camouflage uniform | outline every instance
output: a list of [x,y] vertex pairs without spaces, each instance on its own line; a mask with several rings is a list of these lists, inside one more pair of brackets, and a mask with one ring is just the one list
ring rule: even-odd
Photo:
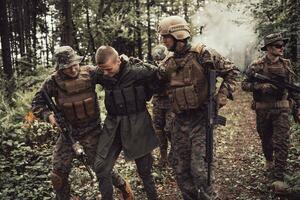
[[[171,35],[176,46],[169,49],[175,53],[169,56],[164,65],[171,78],[168,90],[171,103],[171,108],[175,115],[171,135],[171,139],[174,163],[172,164],[176,175],[177,183],[185,200],[210,199],[214,198],[214,191],[213,187],[208,187],[207,182],[207,165],[205,161],[206,127],[206,103],[208,99],[208,86],[207,69],[217,70],[217,75],[223,78],[217,97],[218,103],[224,105],[227,98],[231,97],[236,85],[236,79],[238,71],[232,63],[225,59],[212,49],[208,49],[204,44],[189,45],[187,41],[190,31],[186,22],[183,18],[176,16],[172,16],[164,19],[159,26],[159,31],[162,36],[167,36]],[[178,49],[177,42],[185,43],[184,47]]]
[[[48,78],[43,84],[41,88],[36,94],[32,101],[32,110],[36,116],[46,121],[49,121],[49,116],[52,112],[48,108],[42,93],[42,89],[46,91],[50,97],[54,97],[57,105],[62,112],[68,123],[70,123],[73,130],[72,134],[75,140],[79,142],[83,147],[88,157],[88,164],[93,166],[98,139],[101,133],[99,109],[97,98],[95,91],[95,86],[98,81],[95,76],[95,68],[86,66],[80,68],[79,75],[75,78],[71,78],[64,74],[60,69],[63,69],[80,62],[81,57],[76,55],[73,49],[67,46],[57,48],[55,55],[57,59],[57,71]],[[56,199],[66,200],[70,198],[70,186],[68,181],[68,177],[71,170],[71,164],[75,155],[70,142],[60,135],[57,141],[54,149],[52,158],[53,162],[51,179],[56,195]],[[116,173],[112,173],[115,186],[123,190],[125,180]],[[71,103],[76,110],[66,108]],[[84,112],[80,111],[82,107],[80,106],[83,101],[84,107]],[[74,83],[74,87],[70,85]],[[89,86],[85,88],[86,85],[90,85]]]
[[[171,112],[170,108],[170,104],[168,96],[168,94],[164,93],[160,93],[162,94],[157,94],[153,96],[152,100],[153,108],[153,123],[155,131],[160,143],[160,159],[159,164],[160,166],[164,166],[167,164],[167,160],[171,161],[172,150],[171,152],[170,150],[169,157],[167,156],[168,144],[171,140],[171,136],[170,132],[172,123],[172,119],[174,118],[174,113]],[[158,45],[153,49],[152,56],[155,62],[162,66],[161,63],[163,63],[165,58],[168,53],[167,48],[162,45]]]
[[[158,137],[160,144],[160,165],[163,166],[166,164],[167,158],[167,154],[168,144],[171,140],[171,136],[170,132],[173,118],[174,118],[174,113],[171,112],[170,107],[170,103],[167,95],[155,95],[152,100],[153,108],[153,123],[157,137]],[[170,151],[169,158],[172,153]]]
[[284,81],[292,83],[292,78],[294,74],[291,69],[291,65],[289,60],[281,58],[276,62],[272,63],[266,55],[251,64],[246,71],[246,78],[242,83],[242,89],[253,93],[253,100],[252,108],[255,109],[257,130],[261,140],[263,153],[267,161],[271,162],[275,161],[274,175],[276,179],[283,180],[283,178],[287,163],[289,140],[289,128],[290,130],[289,114],[291,110],[290,104],[293,98],[298,108],[300,104],[300,95],[295,93],[290,93],[286,90],[273,87],[264,92],[256,87],[265,83],[260,83],[254,80],[251,76],[254,72],[273,78],[277,78],[279,76],[283,77],[282,81]]

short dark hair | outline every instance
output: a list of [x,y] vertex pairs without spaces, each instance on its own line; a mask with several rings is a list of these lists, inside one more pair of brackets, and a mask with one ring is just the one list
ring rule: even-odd
[[107,46],[103,45],[104,46],[100,46],[97,50],[95,57],[96,64],[105,64],[111,56],[118,56],[118,52],[112,47],[111,46]]

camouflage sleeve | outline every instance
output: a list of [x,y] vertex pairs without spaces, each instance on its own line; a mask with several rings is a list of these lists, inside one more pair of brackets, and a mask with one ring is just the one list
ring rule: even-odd
[[254,81],[252,77],[251,79],[251,73],[252,75],[255,71],[255,66],[254,64],[250,64],[247,68],[245,72],[245,77],[241,84],[241,87],[244,91],[249,92],[253,92],[254,90],[255,81]]
[[49,116],[52,112],[47,106],[46,102],[42,94],[42,90],[45,90],[51,98],[57,96],[57,87],[52,77],[50,77],[43,83],[41,87],[37,92],[34,97],[32,101],[32,110],[34,114],[34,115],[43,120],[48,121],[48,118]]
[[219,54],[219,53],[212,49],[206,49],[203,53],[202,57],[203,59],[202,63],[203,62],[205,66],[211,67],[216,70],[217,74],[217,76],[221,77],[223,80],[220,87],[219,92],[219,94],[222,94],[231,99],[233,98],[233,93],[236,89],[239,72],[238,68],[230,61]]

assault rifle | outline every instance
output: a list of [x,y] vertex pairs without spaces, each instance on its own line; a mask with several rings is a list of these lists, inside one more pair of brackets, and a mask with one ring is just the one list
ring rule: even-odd
[[[283,81],[283,78],[279,76],[278,76],[277,80],[276,78],[274,79],[264,75],[257,73],[253,73],[252,72],[251,77],[263,83],[268,83],[272,84],[281,89],[286,89],[290,92],[293,92],[300,93],[300,87],[296,85]],[[292,113],[294,120],[296,123],[300,123],[298,119],[298,111],[295,106],[293,109],[292,107]]]
[[207,114],[206,127],[206,154],[205,158],[207,163],[207,185],[210,186],[211,184],[211,175],[213,158],[213,154],[214,146],[213,142],[214,138],[214,126],[217,125],[221,125],[225,126],[226,124],[226,118],[222,116],[218,115],[218,110],[217,105],[215,100],[216,86],[216,71],[214,70],[208,70],[209,85],[208,96]]
[[61,131],[62,136],[70,142],[71,142],[73,150],[74,151],[77,158],[85,167],[87,170],[92,180],[94,179],[94,177],[91,169],[87,163],[87,157],[85,153],[82,145],[77,141],[76,142],[72,135],[72,126],[68,123],[67,123],[62,115],[59,111],[52,99],[49,96],[47,92],[43,89],[42,88],[42,93],[46,101],[48,107],[54,114],[56,120],[58,124]]
[[290,83],[288,83],[279,79],[273,79],[264,75],[257,73],[253,73],[251,77],[259,81],[273,84],[274,85],[279,88],[283,89],[287,89],[288,91],[300,93],[300,87]]

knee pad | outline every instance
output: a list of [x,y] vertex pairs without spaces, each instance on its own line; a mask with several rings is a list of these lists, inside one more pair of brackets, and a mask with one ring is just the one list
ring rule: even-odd
[[57,191],[62,189],[67,182],[67,176],[68,175],[57,172],[52,172],[50,176],[51,177],[51,181],[54,189],[55,190]]

